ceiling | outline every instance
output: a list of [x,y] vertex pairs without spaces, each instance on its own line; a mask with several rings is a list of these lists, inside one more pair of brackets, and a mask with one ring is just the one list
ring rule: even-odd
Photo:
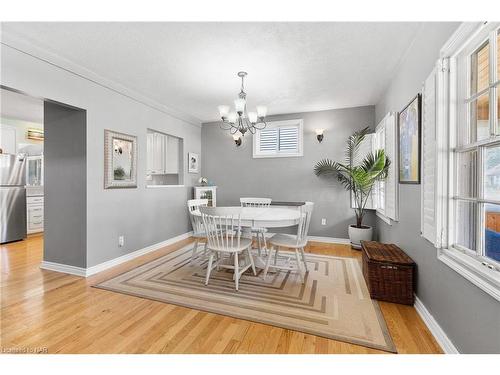
[[43,106],[43,100],[14,92],[9,90],[0,89],[0,115],[5,118],[30,122],[39,124],[43,124],[44,111]]
[[147,96],[167,106],[191,115],[205,122],[218,119],[217,104],[232,104],[239,90],[240,83],[235,74],[241,70],[247,71],[246,89],[249,108],[259,104],[267,105],[270,114],[312,111],[376,104],[420,28],[421,23],[376,23],[372,22],[352,23],[105,23],[44,23],[3,23],[2,29],[116,82]]

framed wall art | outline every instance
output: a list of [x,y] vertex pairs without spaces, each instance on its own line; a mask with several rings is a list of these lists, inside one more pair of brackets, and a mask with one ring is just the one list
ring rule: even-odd
[[398,119],[399,151],[399,184],[420,184],[420,158],[421,136],[421,95],[419,94],[413,98],[407,106],[399,112]]
[[137,188],[137,137],[109,130],[105,130],[104,154],[104,169],[105,173],[104,178],[104,189],[115,188]]
[[188,155],[188,172],[191,173],[199,173],[199,156],[197,153],[193,153],[189,152]]

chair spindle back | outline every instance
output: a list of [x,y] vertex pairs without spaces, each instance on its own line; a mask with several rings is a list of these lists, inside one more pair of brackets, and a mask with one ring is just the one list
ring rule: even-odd
[[230,252],[240,248],[241,232],[241,208],[235,207],[201,207],[200,210],[206,234],[207,234],[208,248],[214,250]]
[[195,211],[199,211],[201,207],[206,207],[208,204],[208,199],[192,199],[187,201],[187,203],[190,219],[192,226],[194,234],[199,234],[204,232],[204,228],[203,223],[201,216],[192,214]]
[[298,225],[297,238],[297,245],[307,241],[307,236],[310,223],[312,215],[314,204],[313,202],[306,202],[304,205],[300,206],[300,213],[301,213]]

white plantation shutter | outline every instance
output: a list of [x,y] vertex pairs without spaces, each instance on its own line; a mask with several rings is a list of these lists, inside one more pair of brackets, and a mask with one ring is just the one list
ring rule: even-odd
[[421,235],[435,245],[436,242],[436,145],[436,69],[434,69],[431,74],[424,82],[422,100],[422,178],[421,201]]
[[288,152],[298,151],[299,133],[298,126],[294,126],[290,127],[279,127],[279,151],[283,151]]
[[[355,159],[354,160],[354,165],[360,165],[368,153],[373,152],[373,147],[375,138],[375,134],[371,133],[366,135],[363,141],[360,145]],[[375,202],[374,193],[372,192],[368,198],[365,209],[375,209]],[[351,207],[356,208],[357,206],[352,193],[351,193]]]
[[373,146],[373,152],[379,149],[384,149],[386,157],[390,159],[391,163],[387,179],[383,181],[376,182],[374,188],[374,199],[377,215],[390,224],[390,219],[394,221],[398,221],[398,193],[397,166],[396,119],[396,114],[390,111],[380,122],[377,126]]
[[278,148],[278,130],[279,129],[276,128],[272,129],[264,129],[260,131],[260,135],[259,150],[262,152],[273,152],[277,150]]
[[397,173],[398,171],[397,158],[396,117],[396,113],[392,112],[387,114],[384,121],[385,131],[385,143],[384,147],[386,156],[390,159],[391,163],[389,169],[388,178],[384,181],[385,189],[385,196],[384,203],[385,201],[384,215],[392,220],[397,221],[398,219],[398,182]]
[[303,156],[303,122],[300,118],[296,120],[286,120],[282,121],[268,122],[266,128],[257,131],[253,136],[253,158],[272,157],[284,157]]

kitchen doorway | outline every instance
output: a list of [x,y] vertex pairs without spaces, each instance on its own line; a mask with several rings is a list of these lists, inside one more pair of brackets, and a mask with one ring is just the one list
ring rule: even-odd
[[[86,267],[86,111],[82,109],[47,99],[34,97],[2,85],[0,94],[0,241],[3,251],[7,248],[30,249],[29,243],[38,243],[38,252],[43,245],[42,268],[44,263],[60,264],[78,267]],[[23,241],[27,241],[28,245],[23,247]]]

